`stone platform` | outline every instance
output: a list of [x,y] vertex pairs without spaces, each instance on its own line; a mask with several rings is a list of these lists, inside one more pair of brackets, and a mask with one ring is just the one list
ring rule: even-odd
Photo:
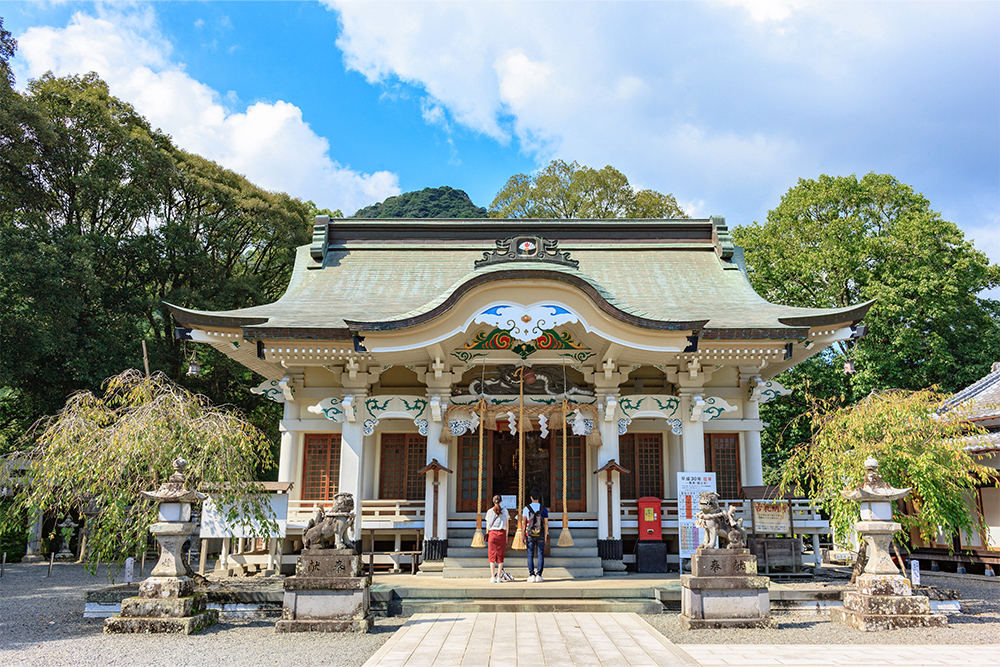
[[122,601],[120,615],[105,619],[105,632],[113,634],[132,633],[164,633],[193,634],[218,623],[218,611],[205,609],[205,595],[194,593],[193,582],[188,578],[152,577],[139,585],[139,596],[127,598]]
[[731,628],[778,627],[770,614],[769,578],[757,576],[757,558],[746,549],[710,549],[700,548],[691,558],[692,574],[681,576],[682,591],[680,623],[685,630]]
[[362,558],[351,549],[306,549],[297,559],[295,575],[285,579],[282,619],[275,624],[276,632],[369,632],[373,622],[370,612],[370,579],[366,576],[361,576]]
[[931,613],[929,597],[912,595],[911,583],[901,575],[881,574],[863,574],[858,579],[857,591],[845,591],[842,608],[831,608],[831,619],[836,622],[842,622],[863,631],[869,632],[911,627],[947,627],[947,618],[942,614]]

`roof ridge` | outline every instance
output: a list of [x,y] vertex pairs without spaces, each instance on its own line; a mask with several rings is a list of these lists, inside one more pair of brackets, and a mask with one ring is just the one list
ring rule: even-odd
[[976,381],[967,387],[957,392],[949,399],[942,406],[944,410],[954,407],[975,397],[1000,380],[1000,362],[996,362],[992,364],[990,373]]

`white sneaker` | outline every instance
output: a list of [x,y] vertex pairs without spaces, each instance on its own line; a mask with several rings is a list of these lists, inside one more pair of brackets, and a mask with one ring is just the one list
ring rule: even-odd
[[529,583],[533,583],[537,580],[536,579],[535,575],[529,575],[527,581]]
[[543,579],[541,575],[540,574],[535,576],[535,582],[538,583],[543,582]]
[[490,583],[497,583],[497,577],[491,577]]

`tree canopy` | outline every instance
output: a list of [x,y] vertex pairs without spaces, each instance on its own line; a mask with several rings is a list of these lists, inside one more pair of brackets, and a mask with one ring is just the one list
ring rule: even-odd
[[[225,309],[245,307],[277,299],[287,283],[297,246],[310,242],[313,205],[282,194],[265,191],[239,175],[201,157],[180,150],[128,104],[114,97],[97,74],[58,77],[48,74],[30,83],[23,95],[0,80],[0,303],[0,415],[0,453],[14,448],[16,439],[41,415],[54,413],[76,390],[97,390],[104,378],[143,363],[141,342],[146,340],[151,365],[215,401],[238,406],[276,438],[280,408],[245,391],[253,373],[213,350],[189,347],[172,337],[173,323],[164,301],[187,307]],[[185,378],[186,360],[195,354],[202,363],[202,377]],[[4,54],[14,51],[1,34]]]
[[624,174],[610,166],[597,170],[574,162],[570,163],[554,159],[549,165],[534,175],[518,174],[511,177],[495,198],[489,208],[490,218],[685,218],[685,214],[672,195],[649,190],[635,191]]
[[360,218],[487,218],[487,209],[475,205],[464,191],[445,186],[435,188],[426,188],[422,190],[410,192],[388,198],[382,202],[358,210],[352,217]]
[[0,533],[25,532],[25,517],[91,507],[94,513],[87,519],[89,562],[92,568],[99,562],[120,562],[145,548],[148,528],[157,519],[156,504],[142,497],[141,492],[155,490],[169,476],[176,458],[187,460],[186,474],[189,488],[210,492],[214,500],[233,509],[232,516],[254,517],[263,526],[272,526],[269,505],[256,478],[258,470],[274,467],[267,436],[231,411],[214,407],[205,397],[192,394],[158,373],[148,377],[132,369],[107,380],[102,396],[86,391],[74,394],[57,414],[39,426],[30,449],[16,456],[24,467],[21,493],[16,494],[12,502],[0,506]]
[[[980,297],[981,291],[1000,284],[1000,270],[969,242],[955,224],[942,218],[926,198],[891,176],[871,173],[865,176],[821,176],[814,180],[801,179],[768,214],[766,222],[733,229],[734,241],[743,248],[749,277],[756,291],[770,301],[795,306],[836,308],[875,300],[863,323],[868,327],[866,337],[840,344],[776,378],[795,392],[791,398],[761,406],[762,419],[771,424],[762,438],[766,460],[775,472],[792,446],[807,441],[809,433],[796,418],[808,409],[806,394],[822,399],[840,397],[849,404],[875,391],[893,388],[916,390],[932,387],[954,392],[984,375],[1000,354],[1000,303]],[[848,356],[856,362],[857,374],[845,375],[841,370]]]
[[864,475],[866,458],[872,457],[878,460],[880,477],[896,488],[913,488],[907,499],[910,509],[907,513],[894,505],[894,519],[903,525],[904,534],[912,532],[926,542],[935,543],[940,530],[949,542],[960,531],[964,534],[981,534],[985,527],[982,517],[970,510],[969,500],[977,485],[991,479],[993,470],[981,464],[965,450],[965,437],[983,430],[969,424],[958,410],[938,413],[947,395],[930,391],[890,390],[871,394],[853,406],[840,406],[837,402],[819,401],[812,404],[806,414],[812,434],[811,442],[795,449],[784,468],[781,481],[786,488],[802,485],[809,497],[819,500],[830,516],[835,535],[849,535],[859,516],[858,503],[842,497],[841,490],[857,487]]
[[960,388],[979,378],[1000,355],[999,303],[978,297],[983,290],[1000,285],[1000,267],[990,264],[984,253],[976,249],[955,224],[943,219],[923,196],[891,176],[871,173],[862,178],[821,176],[816,180],[800,180],[768,215],[767,222],[734,229],[734,240],[743,246],[750,279],[757,291],[768,300],[788,305],[832,308],[876,300],[866,319],[868,334],[851,349],[859,370],[852,383],[862,395],[881,388],[921,389],[935,385],[947,390]]

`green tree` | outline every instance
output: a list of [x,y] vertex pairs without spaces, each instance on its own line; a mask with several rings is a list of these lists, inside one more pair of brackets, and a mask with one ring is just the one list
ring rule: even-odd
[[388,198],[382,202],[358,210],[352,217],[357,218],[487,218],[487,210],[476,206],[464,191],[443,186],[436,188],[426,188],[420,191],[410,192]]
[[840,353],[850,352],[858,362],[858,373],[850,381],[860,396],[882,388],[922,389],[935,385],[950,391],[966,385],[983,375],[1000,353],[999,303],[978,297],[983,290],[1000,285],[1000,267],[994,265],[966,239],[959,228],[931,209],[929,200],[891,176],[871,173],[862,178],[821,176],[816,180],[801,180],[768,215],[767,223],[735,228],[734,239],[744,248],[749,277],[756,290],[768,300],[792,306],[839,307],[876,300],[865,321],[869,328],[866,338],[839,346]]
[[191,488],[209,493],[224,506],[232,506],[231,518],[251,516],[271,527],[274,520],[262,488],[255,482],[257,471],[274,466],[267,436],[233,412],[215,407],[204,397],[192,394],[158,373],[148,377],[136,371],[127,371],[106,381],[101,397],[85,391],[71,396],[59,413],[39,426],[31,448],[13,456],[25,465],[21,490],[10,503],[0,506],[0,532],[10,535],[25,532],[24,517],[95,506],[98,514],[88,519],[88,544],[92,568],[99,562],[122,563],[127,556],[138,553],[145,546],[149,527],[157,518],[155,504],[141,496],[142,491],[155,490],[172,471],[172,461],[180,456],[189,463],[185,473]]
[[[0,452],[11,449],[18,434],[41,415],[55,412],[72,392],[99,387],[103,379],[127,367],[142,367],[141,341],[147,340],[151,365],[220,403],[236,404],[277,439],[278,408],[245,390],[253,374],[214,350],[189,348],[172,338],[172,320],[162,301],[195,308],[224,309],[244,307],[276,299],[289,278],[296,248],[310,240],[313,206],[281,193],[270,193],[212,162],[178,149],[130,106],[111,96],[105,83],[91,74],[58,78],[48,75],[31,83],[24,95],[0,84],[5,113],[0,115],[0,145],[15,149],[0,151],[0,320],[0,386],[10,390],[0,394]],[[185,378],[186,358],[196,353],[205,370],[201,378]]]
[[[896,388],[915,390],[934,386],[952,392],[982,377],[1000,354],[1000,303],[979,297],[981,291],[1000,284],[1000,270],[966,240],[958,227],[932,210],[928,200],[891,176],[871,173],[862,178],[821,176],[815,180],[800,180],[768,214],[767,221],[733,229],[735,243],[743,247],[748,273],[755,290],[770,301],[794,306],[838,308],[871,300],[876,301],[863,322],[869,327],[865,338],[841,343],[776,378],[794,391],[793,398],[762,405],[761,418],[770,424],[762,439],[765,459],[772,475],[777,474],[789,450],[809,438],[798,417],[808,409],[802,398],[806,393],[824,399],[836,397],[849,404],[877,390]],[[854,359],[858,373],[847,376],[841,371],[846,358]]]
[[985,528],[982,517],[970,511],[969,500],[978,485],[991,479],[993,470],[981,464],[965,448],[964,437],[986,431],[967,423],[960,410],[937,412],[948,396],[930,391],[889,390],[872,394],[853,406],[841,406],[837,402],[819,401],[812,404],[805,415],[812,433],[811,441],[793,451],[784,468],[780,482],[786,488],[803,487],[809,497],[819,500],[829,516],[835,535],[848,536],[859,515],[858,503],[842,497],[841,490],[857,487],[864,475],[864,463],[870,456],[878,460],[881,478],[896,488],[913,488],[908,498],[912,510],[904,513],[899,506],[894,506],[894,519],[902,524],[904,536],[912,531],[926,542],[934,543],[940,529],[949,539],[960,531],[964,534],[980,534]]
[[489,217],[502,218],[682,218],[687,217],[672,195],[649,190],[634,191],[624,174],[609,165],[599,170],[580,165],[576,162],[568,163],[561,160],[554,160],[536,175],[520,174],[512,176],[493,201],[489,209]]

